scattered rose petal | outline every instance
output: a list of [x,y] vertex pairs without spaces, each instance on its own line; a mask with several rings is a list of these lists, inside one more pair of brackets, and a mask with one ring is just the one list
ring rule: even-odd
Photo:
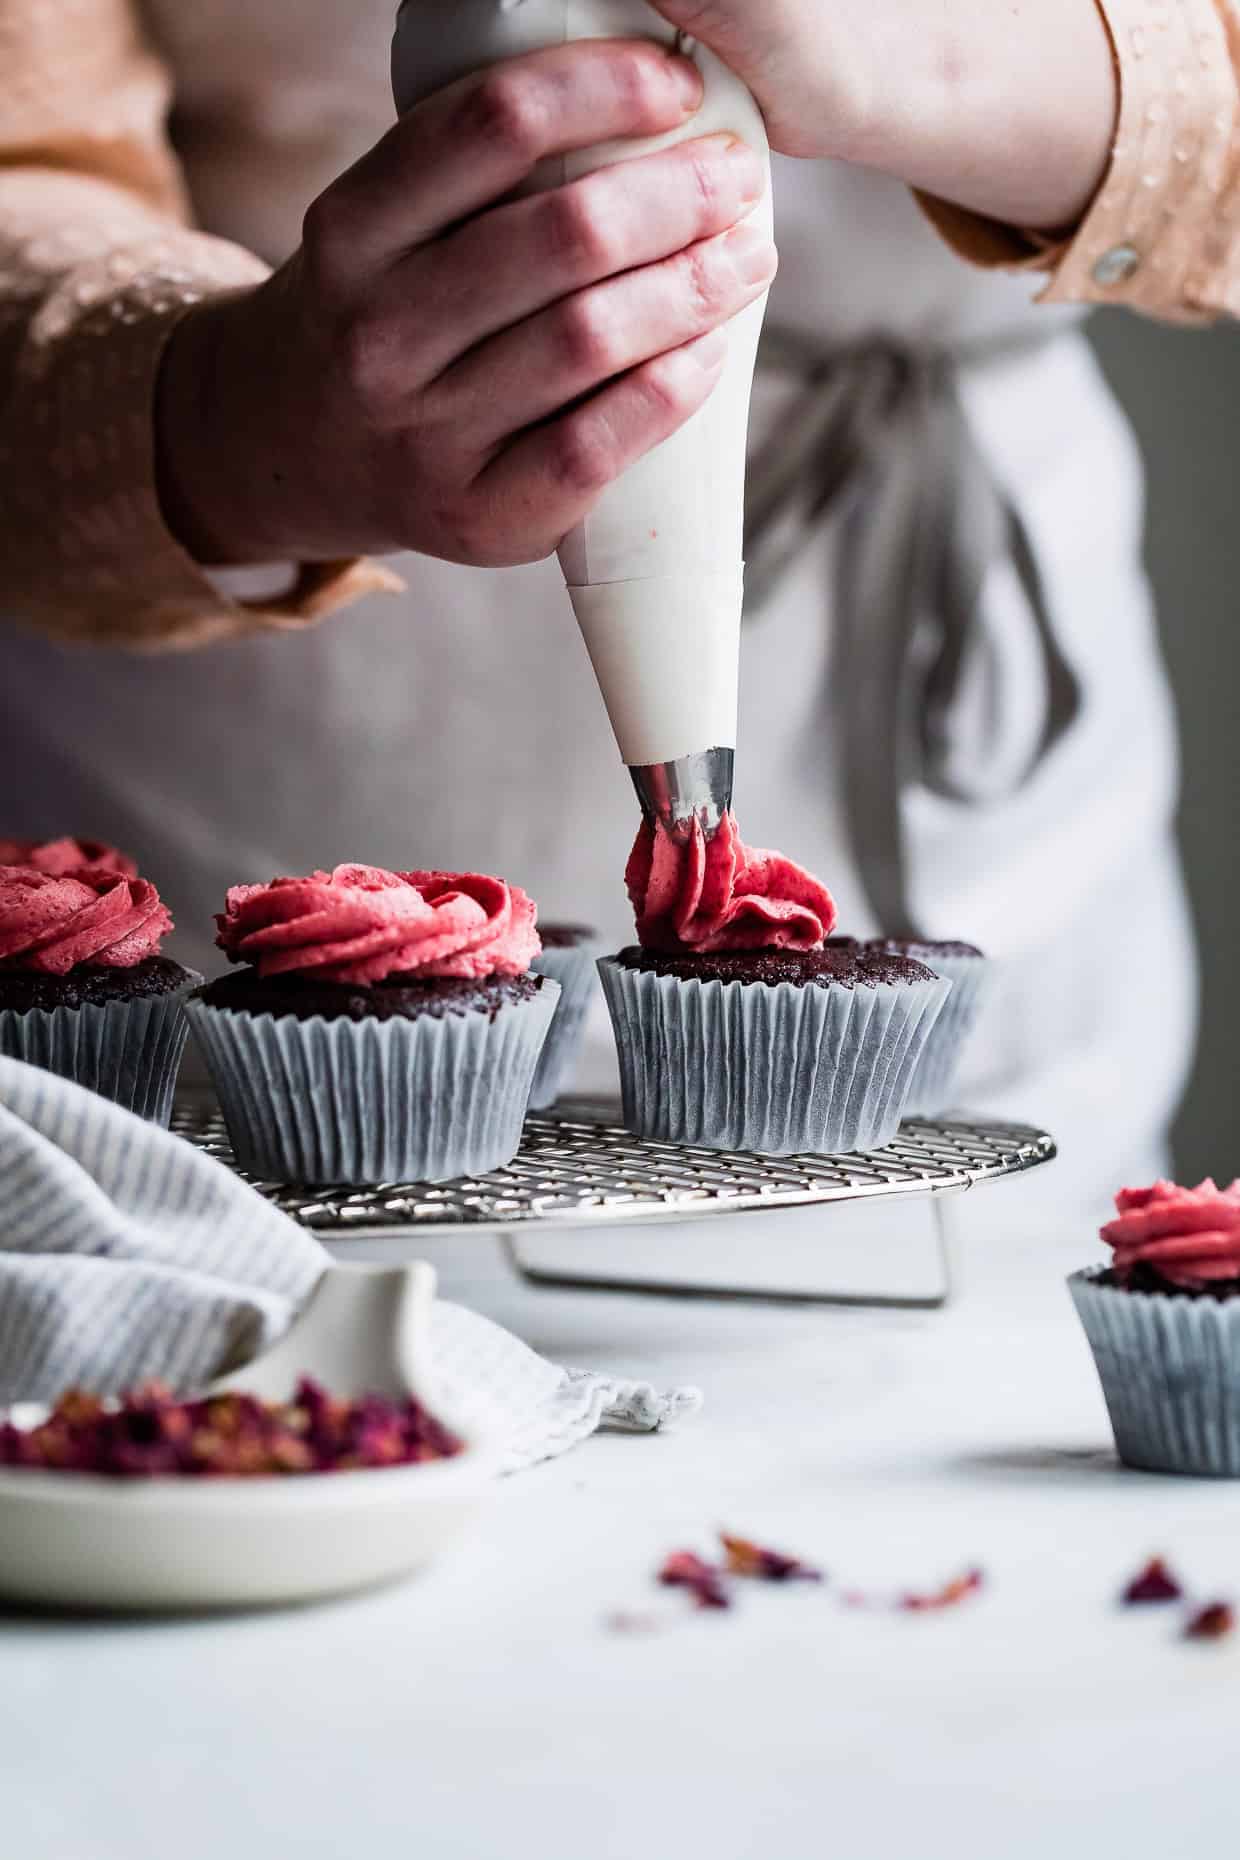
[[983,1572],[979,1569],[973,1569],[952,1580],[939,1590],[928,1594],[909,1593],[903,1596],[898,1605],[903,1612],[929,1612],[950,1609],[977,1595],[984,1585]]
[[979,1592],[984,1587],[984,1572],[975,1568],[953,1579],[938,1590],[927,1593],[909,1592],[886,1596],[853,1589],[842,1591],[839,1598],[843,1606],[857,1610],[872,1609],[906,1613],[943,1611],[959,1605]]
[[1182,1599],[1184,1592],[1182,1586],[1161,1557],[1155,1557],[1135,1576],[1122,1593],[1122,1603],[1127,1606],[1170,1603]]
[[670,1553],[660,1569],[658,1579],[663,1586],[683,1588],[692,1593],[698,1606],[705,1609],[727,1609],[733,1604],[723,1580],[723,1572],[690,1550]]
[[726,1567],[731,1574],[776,1583],[795,1581],[822,1582],[824,1573],[799,1559],[763,1547],[743,1538],[720,1533],[720,1540],[726,1553]]
[[652,1613],[627,1610],[616,1610],[605,1617],[604,1625],[609,1632],[626,1636],[650,1636],[666,1630],[670,1626],[669,1618]]
[[310,1379],[303,1379],[289,1403],[269,1403],[239,1391],[181,1402],[159,1383],[150,1382],[115,1402],[74,1390],[62,1397],[43,1424],[28,1430],[0,1422],[0,1466],[46,1471],[69,1471],[127,1480],[174,1476],[206,1478],[278,1476],[407,1465],[453,1457],[462,1445],[413,1398],[397,1403],[373,1395],[354,1400],[333,1397]]
[[1193,1613],[1184,1630],[1184,1638],[1192,1640],[1220,1640],[1229,1637],[1234,1630],[1236,1623],[1235,1610],[1230,1603],[1219,1601],[1205,1606]]

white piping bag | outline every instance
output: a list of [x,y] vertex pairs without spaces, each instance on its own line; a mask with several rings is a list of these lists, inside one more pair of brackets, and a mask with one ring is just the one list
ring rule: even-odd
[[[766,297],[743,310],[729,328],[729,355],[709,402],[677,433],[640,461],[607,491],[586,521],[564,539],[559,552],[568,588],[620,750],[648,816],[681,831],[695,818],[711,833],[730,804],[737,728],[746,444],[753,377]],[[645,0],[403,0],[393,42],[393,87],[401,111],[472,70],[537,49],[587,38],[646,37],[689,51],[702,71],[706,92],[702,108],[680,131],[643,143],[612,143],[545,164],[535,182],[544,188],[691,137],[731,130],[770,159],[762,115],[744,83],[703,47],[684,40]],[[772,212],[769,186],[752,217],[770,229]]]

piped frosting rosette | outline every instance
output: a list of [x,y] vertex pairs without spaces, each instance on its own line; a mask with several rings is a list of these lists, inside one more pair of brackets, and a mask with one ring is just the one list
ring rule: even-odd
[[162,944],[174,924],[154,884],[138,875],[130,860],[97,843],[64,840],[44,843],[0,841],[0,852],[14,854],[15,862],[0,864],[0,1051],[78,1082],[155,1121],[168,1122],[176,1074],[187,1034],[183,1011],[185,994],[200,978],[161,959]]
[[748,848],[730,815],[708,840],[698,826],[683,840],[643,824],[625,873],[642,949],[655,960],[638,965],[624,957],[606,958],[598,965],[617,1038],[626,1123],[639,1134],[662,1141],[769,1154],[836,1153],[881,1146],[896,1135],[911,1078],[951,985],[910,964],[910,979],[869,981],[842,974],[824,987],[807,972],[794,980],[718,979],[704,962],[700,974],[659,972],[658,959],[781,952],[808,958],[821,951],[837,920],[834,901],[824,884],[780,853]]
[[85,868],[111,872],[130,879],[138,877],[138,866],[129,856],[103,842],[69,837],[45,841],[0,839],[0,866],[21,865],[55,876],[63,876]]
[[219,947],[264,979],[285,981],[292,1005],[298,985],[363,991],[361,1014],[256,1012],[195,999],[189,1005],[191,1024],[210,1068],[239,1163],[260,1178],[309,1183],[434,1182],[490,1172],[512,1160],[519,1143],[533,1076],[560,991],[552,980],[541,980],[528,994],[486,1009],[444,998],[444,1012],[384,1015],[364,1011],[367,991],[525,976],[539,951],[535,906],[521,889],[489,876],[342,865],[331,871],[231,889],[217,921]]
[[1161,1180],[1150,1187],[1121,1190],[1116,1199],[1116,1217],[1101,1229],[1101,1240],[1113,1250],[1111,1267],[1075,1274],[1068,1284],[1094,1354],[1120,1457],[1135,1468],[1216,1477],[1240,1478],[1240,1181],[1222,1189],[1208,1179],[1192,1189]]

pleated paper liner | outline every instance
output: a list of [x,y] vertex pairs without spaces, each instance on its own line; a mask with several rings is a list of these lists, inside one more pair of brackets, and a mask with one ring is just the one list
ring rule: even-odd
[[1134,1292],[1100,1282],[1099,1272],[1081,1272],[1069,1279],[1069,1288],[1092,1349],[1121,1460],[1143,1470],[1221,1478],[1240,1478],[1240,1300]]
[[239,1166],[264,1179],[313,1184],[371,1184],[388,1181],[436,1182],[485,1173],[510,1163],[519,1146],[537,1063],[558,1002],[559,984],[546,978],[533,1000],[502,1006],[493,1016],[480,1012],[388,1020],[306,1019],[217,1008],[192,998],[187,1007],[190,1024],[207,1063]]
[[949,996],[927,1040],[911,1084],[906,1110],[908,1114],[935,1116],[953,1105],[953,1092],[965,1046],[979,1014],[991,968],[985,957],[942,955],[936,952],[917,957],[953,985]]
[[597,982],[598,944],[585,942],[576,946],[545,948],[531,965],[533,971],[557,981],[561,989],[560,1001],[541,1055],[530,1100],[530,1109],[543,1110],[554,1104],[570,1082],[582,1042],[589,1007]]
[[182,988],[164,994],[71,1007],[0,1011],[0,1052],[76,1082],[148,1120],[166,1126],[170,1118],[175,1084],[188,1032],[185,1011],[188,993],[202,978],[193,975]]
[[689,980],[632,970],[610,956],[598,965],[618,1044],[626,1125],[637,1134],[660,1141],[776,1155],[807,1153],[832,1154],[882,1147],[896,1136],[917,1064],[952,985],[945,979],[849,988]]

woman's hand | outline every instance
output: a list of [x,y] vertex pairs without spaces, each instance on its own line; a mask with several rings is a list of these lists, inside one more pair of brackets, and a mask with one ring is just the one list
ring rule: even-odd
[[682,126],[702,102],[694,65],[651,45],[610,41],[552,49],[463,80],[417,107],[309,209],[300,252],[262,288],[204,305],[177,326],[165,359],[157,415],[161,494],[169,524],[199,560],[210,563],[321,559],[404,548],[484,566],[545,557],[630,464],[681,426],[712,392],[727,348],[721,327],[771,283],[775,250],[758,230],[739,226],[765,188],[764,165],[734,137],[701,138],[530,197],[512,197],[542,159],[613,138],[653,136]]
[[774,145],[786,154],[840,159],[879,169],[971,209],[1023,227],[1057,229],[1078,219],[1105,174],[1119,101],[1111,46],[1096,0],[883,0],[651,0],[665,19],[697,37],[747,80],[764,111]]

